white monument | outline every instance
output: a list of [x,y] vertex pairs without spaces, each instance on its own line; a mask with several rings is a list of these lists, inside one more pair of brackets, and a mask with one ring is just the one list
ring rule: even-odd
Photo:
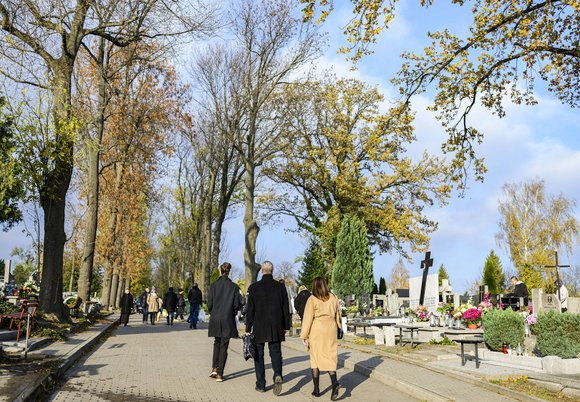
[[[435,313],[438,305],[439,292],[438,279],[438,274],[431,274],[427,276],[425,288],[424,301],[424,306],[426,306],[429,312]],[[419,304],[422,282],[422,276],[417,277],[413,277],[409,279],[409,307],[412,309],[416,308]]]

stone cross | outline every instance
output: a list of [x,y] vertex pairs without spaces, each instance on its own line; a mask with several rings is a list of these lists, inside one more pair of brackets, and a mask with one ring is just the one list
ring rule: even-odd
[[433,260],[430,256],[430,251],[427,251],[425,255],[425,259],[421,262],[421,268],[423,271],[422,282],[420,296],[419,304],[422,305],[424,304],[424,300],[426,284],[427,281],[428,271],[431,266],[433,266]]

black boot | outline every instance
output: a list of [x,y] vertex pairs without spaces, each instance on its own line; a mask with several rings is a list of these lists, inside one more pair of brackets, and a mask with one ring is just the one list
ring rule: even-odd
[[312,393],[313,396],[318,397],[320,396],[319,385],[319,370],[317,369],[311,369],[312,374],[312,378],[314,387],[314,389]]
[[340,386],[337,380],[336,372],[329,372],[330,378],[331,378],[332,386],[331,400],[334,401],[338,399],[339,391]]

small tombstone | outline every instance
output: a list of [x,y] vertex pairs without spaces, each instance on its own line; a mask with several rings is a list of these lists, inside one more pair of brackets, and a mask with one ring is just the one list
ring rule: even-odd
[[556,294],[545,294],[542,298],[542,305],[541,310],[548,311],[555,311],[559,313],[561,313],[561,304]]
[[453,295],[453,299],[454,309],[457,309],[460,305],[460,295],[456,293],[454,294]]
[[385,346],[395,346],[395,331],[394,327],[390,326],[388,326],[383,329],[385,340]]
[[385,335],[383,331],[380,327],[375,326],[371,327],[373,328],[375,343],[377,345],[384,345],[385,343]]
[[400,306],[399,297],[397,293],[393,293],[389,295],[387,295],[387,301],[388,315],[391,316],[397,315],[399,311]]
[[452,298],[452,287],[451,286],[448,279],[442,279],[442,284],[439,288],[439,291],[441,295],[440,300],[444,303],[448,303],[453,302],[448,300],[451,298]]

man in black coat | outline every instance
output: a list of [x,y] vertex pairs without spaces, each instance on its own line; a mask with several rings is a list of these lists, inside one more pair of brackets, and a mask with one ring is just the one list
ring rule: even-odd
[[520,279],[516,276],[512,276],[510,279],[513,286],[513,295],[516,297],[520,297],[524,299],[524,305],[527,306],[528,304],[529,299],[529,295],[527,287],[525,283],[519,280]]
[[190,304],[190,309],[188,321],[190,325],[189,326],[190,329],[196,329],[198,320],[199,309],[202,304],[203,299],[201,290],[199,288],[197,283],[194,283],[193,287],[189,290],[188,295],[188,300]]
[[237,312],[241,307],[241,295],[240,288],[228,278],[231,268],[231,263],[224,262],[220,267],[221,277],[212,284],[209,289],[207,306],[210,313],[210,318],[208,332],[208,336],[214,338],[213,356],[211,378],[216,378],[217,383],[224,380],[223,374],[227,358],[227,354],[230,338],[236,338],[239,336],[235,320],[235,316]]
[[163,308],[167,310],[168,314],[167,319],[167,325],[173,325],[174,317],[178,301],[178,296],[173,292],[173,287],[169,287],[168,291],[165,295],[163,299]]
[[285,285],[273,279],[273,264],[266,260],[262,265],[262,279],[249,287],[248,294],[246,320],[246,333],[253,333],[256,344],[256,350],[254,359],[256,376],[256,390],[264,393],[266,385],[264,361],[264,353],[265,343],[268,342],[269,352],[274,373],[274,386],[273,391],[275,395],[280,395],[282,388],[282,363],[281,342],[285,340],[285,332],[290,329],[291,320],[288,297]]

